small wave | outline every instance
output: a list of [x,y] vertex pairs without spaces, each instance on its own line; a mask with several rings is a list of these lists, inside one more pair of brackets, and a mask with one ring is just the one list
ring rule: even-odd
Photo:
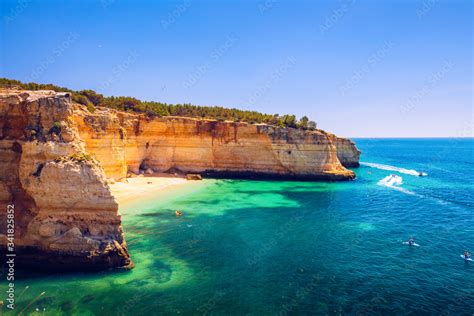
[[416,176],[427,176],[427,174],[416,170],[410,169],[401,168],[393,166],[381,164],[364,162],[360,162],[360,164],[366,166],[382,170],[399,172],[399,173]]
[[403,183],[403,178],[399,176],[395,175],[390,175],[378,181],[378,185],[390,188],[406,194],[413,195],[417,195],[417,194],[404,188],[400,187]]
[[386,186],[398,186],[402,184],[403,184],[403,178],[399,176],[394,175],[390,175],[382,179],[378,182],[379,185]]
[[399,176],[395,175],[390,175],[380,180],[377,184],[406,194],[429,199],[442,205],[446,205],[450,204],[459,205],[470,208],[473,207],[469,203],[465,203],[444,198],[437,196],[426,194],[419,194],[401,187],[403,183],[403,178]]

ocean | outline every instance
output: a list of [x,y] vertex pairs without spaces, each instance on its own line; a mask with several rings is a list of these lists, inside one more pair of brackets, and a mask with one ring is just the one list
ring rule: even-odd
[[[15,313],[54,315],[184,315],[197,314],[220,315],[372,315],[435,314],[472,315],[474,311],[474,262],[466,262],[460,256],[466,248],[474,252],[474,139],[355,139],[358,148],[362,150],[362,167],[355,169],[357,180],[342,183],[223,180],[209,179],[170,189],[142,200],[121,206],[123,224],[130,252],[136,265],[135,269],[128,271],[57,275],[28,275],[16,281],[17,307]],[[412,235],[419,247],[410,247],[403,243]],[[184,215],[178,218],[173,214],[178,208]],[[2,280],[0,293],[5,293],[6,285]]]

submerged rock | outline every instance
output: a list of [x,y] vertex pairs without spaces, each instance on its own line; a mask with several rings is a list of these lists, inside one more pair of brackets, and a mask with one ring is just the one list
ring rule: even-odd
[[95,296],[91,294],[87,295],[83,297],[82,296],[81,303],[86,303],[90,302],[95,299]]
[[73,303],[71,301],[67,301],[62,303],[61,302],[60,308],[62,311],[67,312],[71,311],[73,308]]

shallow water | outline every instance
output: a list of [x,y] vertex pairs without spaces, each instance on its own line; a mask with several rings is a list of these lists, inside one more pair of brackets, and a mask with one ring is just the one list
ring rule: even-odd
[[[459,257],[466,248],[474,252],[474,201],[473,188],[474,140],[444,139],[378,140],[362,139],[356,141],[363,154],[362,161],[369,163],[356,170],[358,180],[343,183],[207,180],[163,192],[147,199],[121,206],[126,237],[136,268],[130,271],[28,278],[16,281],[18,306],[16,312],[75,315],[207,314],[381,314],[474,314],[474,264],[465,262]],[[412,234],[421,247],[411,248],[402,244]],[[426,177],[413,176],[403,168],[428,173]],[[403,181],[381,181],[391,174],[401,177]],[[381,164],[403,169],[380,169],[371,164]],[[174,216],[175,209],[183,210],[184,216],[180,218]],[[4,282],[0,286],[4,294]]]

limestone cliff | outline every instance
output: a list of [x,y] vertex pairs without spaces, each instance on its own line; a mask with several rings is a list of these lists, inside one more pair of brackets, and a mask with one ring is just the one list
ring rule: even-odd
[[132,263],[124,240],[118,206],[109,189],[101,166],[92,159],[84,159],[84,148],[71,117],[74,113],[74,108],[67,94],[59,94],[47,91],[24,92],[0,91],[0,210],[0,248],[5,251],[6,241],[6,219],[7,205],[13,204],[15,209],[15,248],[17,264],[50,269],[101,269],[115,267],[130,267]]
[[328,135],[337,148],[337,156],[339,160],[344,167],[351,168],[360,167],[359,160],[361,152],[357,148],[352,140],[345,138],[341,138],[336,136],[332,134],[328,134]]
[[140,169],[150,168],[157,172],[173,172],[178,171],[228,177],[253,177],[330,180],[346,180],[355,178],[354,173],[342,166],[338,158],[338,154],[349,156],[353,152],[358,152],[353,143],[337,142],[345,145],[339,149],[329,134],[321,131],[307,131],[244,123],[228,122],[221,122],[191,118],[169,117],[151,119],[141,115],[119,112],[108,109],[101,109],[92,114],[84,110],[77,111],[74,118],[80,134],[85,143],[86,150],[99,160],[108,178],[119,179],[125,177],[128,171],[138,173]]
[[122,179],[130,172],[138,173],[142,170],[151,169],[158,172],[200,173],[205,175],[231,177],[260,177],[302,179],[345,180],[354,179],[354,173],[344,167],[358,166],[359,152],[353,142],[322,131],[309,131],[252,124],[177,117],[150,118],[146,116],[101,108],[91,113],[83,106],[71,102],[68,94],[49,91],[26,91],[0,90],[0,208],[0,249],[5,249],[6,241],[5,217],[8,204],[14,204],[16,212],[16,239],[18,258],[26,264],[63,268],[98,269],[113,267],[128,267],[132,264],[123,235],[118,206],[107,185],[107,178]]

